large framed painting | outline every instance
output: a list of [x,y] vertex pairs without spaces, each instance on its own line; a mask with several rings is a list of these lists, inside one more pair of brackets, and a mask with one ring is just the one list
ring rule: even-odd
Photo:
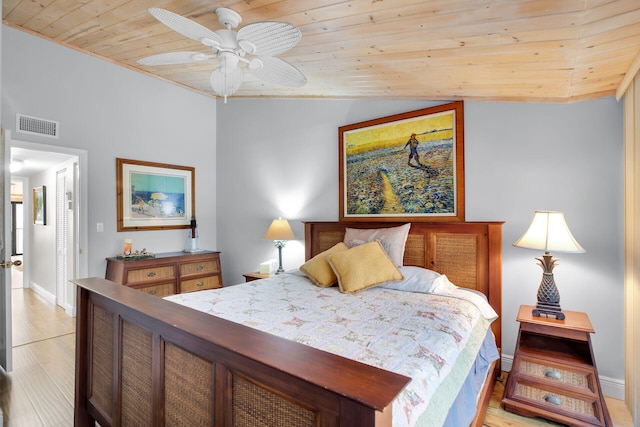
[[116,158],[117,213],[117,231],[134,231],[189,228],[191,219],[195,216],[195,171],[193,167],[181,166]]
[[464,130],[463,101],[447,104],[339,127],[339,216],[341,221],[464,221]]
[[40,225],[46,225],[46,186],[40,186],[33,189],[33,223]]

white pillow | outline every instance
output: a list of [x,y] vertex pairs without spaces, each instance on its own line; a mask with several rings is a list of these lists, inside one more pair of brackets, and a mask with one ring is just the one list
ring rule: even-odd
[[442,275],[434,281],[432,286],[431,293],[435,294],[444,295],[453,295],[457,288],[459,287],[450,282],[446,275]]
[[404,280],[396,282],[391,282],[380,286],[389,289],[411,292],[430,293],[432,290],[435,280],[439,278],[441,274],[435,271],[415,266],[402,266],[398,268],[404,278]]
[[344,243],[350,248],[369,242],[376,240],[380,242],[385,250],[396,266],[402,266],[404,255],[406,242],[411,225],[409,222],[400,226],[374,229],[368,229],[346,228],[344,239]]

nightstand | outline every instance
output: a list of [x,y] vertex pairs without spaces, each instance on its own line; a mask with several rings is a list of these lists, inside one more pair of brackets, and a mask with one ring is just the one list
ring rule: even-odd
[[245,277],[245,282],[250,282],[256,280],[267,278],[274,276],[276,274],[262,273],[256,272],[252,272],[250,273],[246,273],[242,275]]
[[534,317],[532,313],[533,307],[521,305],[517,319],[520,324],[519,333],[512,368],[508,378],[502,402],[505,410],[525,416],[537,416],[572,426],[612,426],[601,388],[590,338],[594,331],[586,313],[566,311],[564,320],[542,317]]

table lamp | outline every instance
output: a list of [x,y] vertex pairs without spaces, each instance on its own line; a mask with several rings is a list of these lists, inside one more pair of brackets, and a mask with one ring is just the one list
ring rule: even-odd
[[521,248],[545,250],[543,257],[536,258],[543,270],[542,280],[537,293],[537,304],[531,314],[538,317],[543,314],[555,316],[559,320],[564,320],[565,316],[560,307],[560,296],[554,280],[553,269],[558,259],[551,257],[550,251],[570,253],[581,253],[586,252],[572,235],[566,223],[563,213],[550,211],[535,211],[531,224],[527,230],[513,245]]
[[265,240],[273,240],[278,249],[279,257],[279,267],[275,274],[279,274],[284,272],[282,265],[282,248],[285,246],[286,240],[294,240],[295,236],[287,220],[279,218],[280,219],[274,219],[268,229],[264,237]]

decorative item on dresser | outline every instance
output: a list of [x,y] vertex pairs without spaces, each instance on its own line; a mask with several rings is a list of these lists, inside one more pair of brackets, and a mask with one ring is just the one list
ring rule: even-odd
[[513,245],[517,247],[541,250],[545,251],[542,257],[536,258],[543,270],[543,276],[537,294],[537,304],[533,311],[534,317],[542,314],[555,316],[559,320],[563,320],[565,316],[560,307],[560,296],[554,280],[553,271],[557,259],[552,257],[549,251],[572,253],[581,253],[586,252],[575,239],[567,226],[563,212],[536,211],[528,229]]
[[107,258],[107,266],[105,278],[119,284],[134,288],[159,297],[205,289],[218,288],[223,286],[220,262],[220,253],[216,251],[202,251],[197,253],[172,252],[156,254],[154,258],[145,259],[125,260],[114,258]]
[[587,315],[581,312],[565,311],[565,320],[533,316],[531,306],[521,305],[517,319],[520,327],[513,365],[506,384],[504,397],[502,401],[506,410],[525,416],[538,416],[573,426],[612,426],[600,384],[589,334],[595,333]]

